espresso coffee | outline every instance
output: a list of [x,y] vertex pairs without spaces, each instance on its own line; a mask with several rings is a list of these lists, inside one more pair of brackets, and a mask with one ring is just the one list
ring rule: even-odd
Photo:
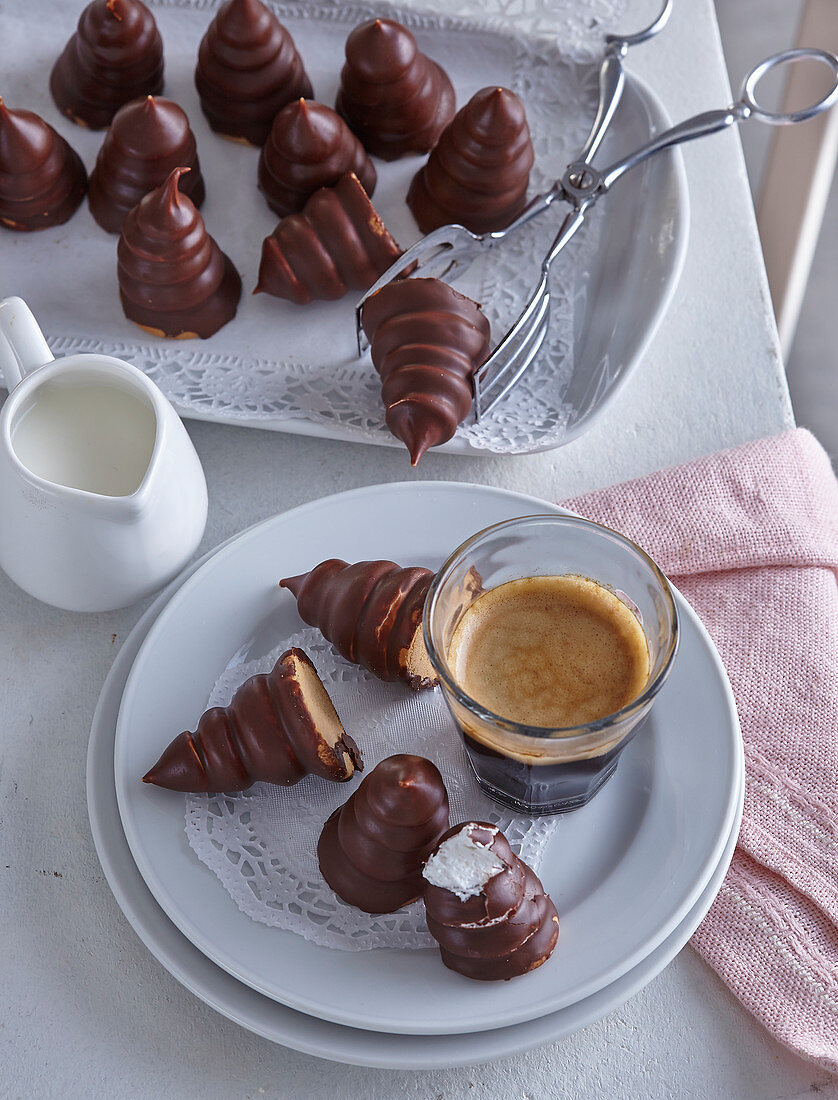
[[649,680],[650,662],[647,640],[637,616],[618,596],[590,579],[576,575],[526,577],[504,583],[480,595],[466,611],[454,631],[447,654],[454,679],[465,692],[482,707],[503,718],[535,727],[565,728],[585,724],[617,712],[639,696]]

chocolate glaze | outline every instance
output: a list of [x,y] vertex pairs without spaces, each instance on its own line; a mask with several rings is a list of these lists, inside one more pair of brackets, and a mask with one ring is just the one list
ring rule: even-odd
[[529,173],[534,161],[533,147],[523,105],[515,93],[503,87],[487,87],[476,93],[447,126],[427,162],[416,174],[409,189],[407,200],[419,226],[426,233],[445,224],[458,223],[479,234],[507,227],[525,207]]
[[50,78],[51,94],[60,111],[75,122],[93,129],[101,129],[109,125],[117,110],[126,103],[146,94],[157,95],[163,91],[163,52],[162,41],[152,14],[140,0],[94,0],[83,11],[76,30],[53,67]]
[[347,122],[369,153],[390,161],[409,153],[424,153],[433,148],[455,111],[455,96],[450,80],[442,68],[418,50],[414,37],[409,30],[397,22],[384,18],[371,20],[355,28],[348,37],[345,50],[346,60],[341,72],[341,82],[336,102],[336,110]]
[[325,824],[318,843],[318,857],[321,871],[327,883],[344,901],[368,913],[391,912],[422,896],[422,866],[448,824],[449,806],[447,793],[440,773],[431,761],[415,755],[401,754],[384,759],[362,782],[346,803],[332,814]]
[[305,622],[318,628],[346,660],[363,666],[380,679],[387,681],[402,680],[415,689],[432,685],[432,680],[418,675],[409,661],[412,644],[420,637],[424,602],[434,574],[422,567],[402,568],[393,562],[384,560],[359,562],[351,565],[339,559],[328,559],[307,573],[280,580],[280,586],[289,589],[297,600],[298,613]]
[[437,847],[453,836],[466,829],[474,841],[490,849],[503,865],[503,869],[486,883],[481,893],[462,901],[453,892],[425,881],[424,895],[429,930],[440,946],[442,960],[447,967],[475,980],[504,980],[527,973],[543,963],[552,953],[558,938],[558,917],[555,907],[535,873],[513,853],[503,833],[496,827],[484,822],[469,822],[452,827],[439,841]]
[[385,418],[389,430],[406,444],[414,467],[429,448],[450,439],[471,408],[473,399],[473,375],[489,354],[489,324],[479,305],[436,278],[409,278],[386,284],[364,303],[361,322],[370,342],[373,363],[381,376]]
[[117,112],[106,135],[90,179],[88,202],[93,217],[102,228],[111,233],[120,233],[126,215],[148,192],[163,184],[175,167],[184,166],[190,170],[180,181],[180,191],[199,208],[205,197],[204,181],[200,171],[195,139],[184,111],[175,103],[161,97],[146,96],[125,105]]
[[180,167],[173,170],[163,185],[146,195],[125,219],[117,251],[120,297],[126,317],[158,334],[170,337],[193,335],[209,337],[235,316],[241,292],[241,280],[231,261],[207,233],[203,220],[191,200],[179,191],[179,179],[188,169]]
[[347,173],[332,187],[319,189],[309,198],[301,212],[284,217],[263,244],[258,280],[254,293],[265,292],[303,305],[317,299],[331,300],[343,297],[349,289],[364,291],[398,258],[402,251],[379,217],[354,173]]
[[342,783],[364,767],[358,747],[345,731],[333,747],[318,731],[296,666],[305,664],[315,676],[314,667],[303,650],[291,649],[281,655],[271,672],[250,677],[236,692],[227,708],[211,708],[202,715],[195,733],[183,732],[171,742],[152,769],[143,778],[143,782],[182,792],[240,791],[259,781],[291,786],[309,773]]
[[82,202],[87,186],[87,173],[79,156],[59,134],[36,114],[25,110],[11,110],[0,99],[0,226],[17,231],[38,230],[61,224],[69,219]]
[[274,117],[286,104],[300,97],[312,98],[313,89],[291,35],[260,0],[229,0],[217,12],[200,44],[195,80],[203,111],[212,129],[222,134],[260,146],[268,139]]
[[376,182],[376,171],[361,144],[342,119],[330,107],[300,98],[284,107],[274,119],[270,134],[260,157],[258,172],[259,185],[271,209],[281,217],[302,210],[307,200],[318,188],[334,184],[347,172],[354,172],[368,196],[372,196]]

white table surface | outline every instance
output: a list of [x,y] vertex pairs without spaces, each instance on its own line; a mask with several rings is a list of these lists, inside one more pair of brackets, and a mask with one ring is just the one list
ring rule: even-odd
[[[767,1035],[691,949],[686,948],[660,976],[622,1008],[566,1040],[515,1058],[467,1069],[426,1072],[397,1072],[341,1066],[274,1046],[225,1020],[185,991],[149,954],[123,918],[104,880],[90,836],[85,797],[85,756],[89,726],[99,691],[118,648],[144,608],[87,616],[56,611],[27,597],[0,574],[0,677],[3,718],[0,750],[0,1097],[256,1097],[419,1098],[678,1097],[766,1100],[811,1095],[838,1097],[838,1084],[825,1072],[796,1058]],[[783,429],[792,421],[739,143],[731,133],[685,150],[693,211],[689,251],[677,297],[645,360],[617,404],[598,426],[566,448],[536,456],[475,459],[428,455],[414,474],[401,451],[204,424],[189,426],[210,484],[210,515],[202,552],[255,521],[322,495],[365,484],[414,478],[453,479],[505,486],[557,499]],[[711,0],[681,0],[665,36],[631,55],[631,67],[656,87],[674,118],[727,103],[729,93]]]

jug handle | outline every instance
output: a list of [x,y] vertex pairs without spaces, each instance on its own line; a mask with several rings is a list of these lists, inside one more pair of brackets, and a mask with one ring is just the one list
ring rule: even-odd
[[0,372],[10,392],[27,373],[46,363],[51,362],[54,358],[34,316],[24,301],[17,296],[0,300]]

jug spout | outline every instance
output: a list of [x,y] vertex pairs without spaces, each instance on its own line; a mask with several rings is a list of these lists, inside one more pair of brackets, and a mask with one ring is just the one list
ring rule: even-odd
[[27,373],[53,360],[53,356],[34,316],[24,301],[17,296],[0,300],[0,373],[8,390],[12,391]]

